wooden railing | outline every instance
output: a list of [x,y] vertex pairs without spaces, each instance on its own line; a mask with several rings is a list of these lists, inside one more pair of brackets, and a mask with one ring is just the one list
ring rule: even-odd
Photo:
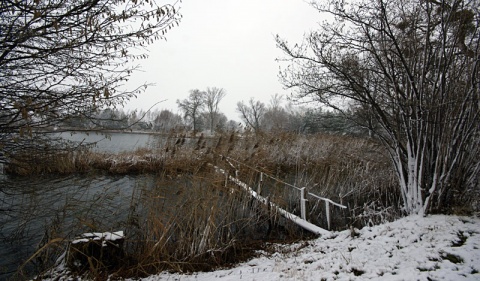
[[[275,177],[256,168],[248,165],[230,157],[222,156],[226,163],[235,171],[235,177],[228,175],[224,170],[220,170],[226,175],[226,183],[229,179],[233,181],[238,185],[240,185],[246,189],[250,192],[254,192],[254,197],[260,196],[264,177],[267,177],[286,186],[290,187],[300,192],[300,219],[305,222],[307,222],[306,207],[307,195],[314,198],[325,202],[325,209],[327,224],[327,229],[330,231],[331,227],[330,204],[343,209],[346,209],[347,207],[341,204],[335,202],[330,199],[316,195],[316,194],[306,191],[306,187],[298,187]],[[260,180],[256,191],[241,181],[238,177],[239,176],[238,167],[231,162],[237,163],[236,164],[247,168],[260,174]],[[292,216],[296,216],[290,213],[288,213]],[[314,232],[319,230],[315,228]],[[287,211],[281,210],[285,212]],[[219,169],[218,167],[215,168]],[[278,208],[277,206],[274,207]]]

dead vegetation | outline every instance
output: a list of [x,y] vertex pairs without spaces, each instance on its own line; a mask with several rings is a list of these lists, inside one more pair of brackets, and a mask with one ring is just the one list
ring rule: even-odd
[[[307,191],[316,195],[329,198],[339,203],[348,205],[348,211],[336,212],[335,216],[339,221],[333,223],[333,228],[343,228],[347,224],[365,225],[388,221],[399,215],[400,200],[396,181],[389,158],[385,155],[381,146],[371,139],[326,134],[308,135],[286,134],[241,135],[233,133],[212,137],[189,137],[184,133],[172,133],[155,146],[126,153],[112,154],[93,152],[89,150],[65,151],[54,153],[31,153],[18,154],[6,168],[7,172],[20,175],[37,174],[101,173],[120,174],[156,174],[171,177],[182,175],[196,175],[202,172],[212,172],[209,163],[218,166],[234,174],[236,170],[241,180],[252,186],[258,187],[261,172],[280,180],[280,182],[267,177],[262,182],[264,192],[269,192],[268,196],[282,207],[291,206],[292,210],[298,208],[298,192],[283,187],[282,181],[300,187],[306,187]],[[309,201],[310,208],[309,219],[318,224],[326,225],[323,203],[311,197]]]
[[[311,236],[265,205],[256,201],[220,174],[210,164],[215,165],[234,174],[236,170],[240,179],[259,191],[277,205],[293,213],[299,213],[298,192],[285,186],[285,182],[300,187],[306,187],[307,191],[349,206],[347,210],[331,210],[333,219],[332,229],[344,229],[352,225],[358,226],[390,220],[399,215],[399,199],[396,190],[394,177],[387,158],[376,143],[368,139],[326,135],[311,136],[283,134],[246,137],[234,134],[211,138],[187,138],[183,135],[169,138],[156,147],[113,155],[83,151],[61,153],[42,158],[40,154],[21,154],[8,169],[10,173],[24,174],[41,173],[81,173],[104,172],[116,174],[133,174],[152,173],[158,175],[154,185],[138,189],[132,195],[129,217],[126,227],[125,256],[119,266],[114,268],[103,266],[101,262],[92,263],[93,267],[76,273],[99,279],[112,275],[119,277],[141,277],[164,270],[183,272],[206,271],[238,262],[251,257],[269,241],[297,241]],[[326,227],[324,204],[309,197],[308,219],[319,226]],[[272,177],[264,177],[260,184],[260,172]]]

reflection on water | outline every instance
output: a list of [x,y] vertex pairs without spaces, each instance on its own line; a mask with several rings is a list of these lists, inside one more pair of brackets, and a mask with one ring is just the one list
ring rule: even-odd
[[0,280],[5,280],[29,257],[44,243],[55,238],[70,238],[81,233],[89,231],[116,231],[125,227],[130,211],[130,206],[135,189],[149,185],[154,181],[153,176],[79,176],[57,177],[17,177],[1,176],[0,181],[0,255]]

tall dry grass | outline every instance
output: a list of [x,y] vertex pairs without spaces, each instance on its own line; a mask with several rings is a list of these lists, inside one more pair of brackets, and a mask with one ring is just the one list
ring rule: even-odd
[[[287,134],[278,134],[274,135],[265,135],[254,138],[246,138],[234,137],[230,143],[224,143],[221,150],[221,154],[236,160],[234,163],[240,172],[240,177],[252,186],[258,186],[260,170],[282,181],[300,187],[306,187],[306,191],[348,206],[347,210],[331,207],[333,221],[332,229],[342,229],[351,224],[359,227],[369,224],[375,224],[395,219],[401,215],[400,207],[401,201],[397,186],[396,178],[391,166],[389,159],[382,147],[374,141],[369,139],[334,135],[314,135],[310,136]],[[281,182],[264,177],[263,184],[266,196],[277,199],[277,204],[288,208],[294,212],[299,213],[299,200],[300,192],[287,186]],[[311,196],[308,198],[308,218],[313,222],[324,227],[327,226],[324,203]]]
[[[225,186],[224,178],[210,170],[200,173],[175,179],[158,182],[156,188],[143,193],[136,200],[143,201],[143,206],[136,217],[141,218],[142,223],[135,223],[136,227],[131,230],[131,236],[128,245],[128,250],[131,254],[130,266],[123,269],[118,273],[129,276],[142,276],[165,270],[184,272],[199,271],[206,271],[238,262],[252,256],[255,250],[259,250],[259,241],[268,240],[273,232],[281,233],[285,240],[294,237],[298,239],[303,236],[299,234],[294,236],[285,228],[281,231],[273,231],[273,223],[278,222],[275,214],[269,211],[266,207],[253,200],[236,187],[231,185]],[[171,185],[175,186],[172,197]]]
[[[155,173],[161,176],[153,188],[138,189],[132,196],[130,219],[127,226],[126,257],[122,267],[115,269],[115,275],[121,277],[139,277],[165,270],[186,272],[190,271],[207,270],[237,262],[253,255],[262,241],[275,240],[304,239],[308,234],[264,205],[254,200],[242,190],[216,172],[208,163],[221,167],[233,175],[237,171],[238,177],[280,207],[299,215],[299,192],[284,184],[285,182],[300,187],[306,187],[307,191],[348,206],[347,210],[331,208],[332,229],[343,229],[353,225],[358,226],[390,220],[400,215],[398,194],[394,175],[387,157],[379,145],[372,140],[342,136],[320,135],[309,136],[289,134],[261,135],[247,137],[231,133],[222,136],[207,138],[202,136],[190,139],[181,134],[170,137],[155,148],[138,150],[134,152],[111,155],[83,151],[52,158],[48,169],[36,167],[33,171],[58,173],[104,171],[123,174],[136,173]],[[326,217],[324,203],[308,196],[307,218],[316,224],[326,228]],[[264,177],[260,184],[260,171],[275,178]],[[105,271],[98,269],[88,274]]]
[[192,139],[184,134],[177,134],[173,133],[168,136],[166,141],[158,141],[163,144],[157,147],[149,148],[140,148],[130,152],[113,153],[95,152],[86,147],[77,147],[74,149],[70,149],[62,147],[51,147],[51,149],[26,149],[18,152],[17,154],[10,156],[9,161],[5,168],[6,173],[17,175],[50,174],[62,174],[104,172],[115,174],[167,173],[186,173],[191,172],[203,161],[202,157],[205,146],[205,142],[202,137],[194,140],[199,143],[194,146]]
[[[282,219],[274,212],[262,204],[247,196],[245,192],[231,183],[225,184],[225,178],[211,169],[206,169],[195,173],[173,176],[167,175],[159,176],[155,184],[143,186],[133,191],[127,223],[125,225],[126,238],[124,244],[125,254],[121,263],[114,267],[110,264],[104,264],[98,257],[88,257],[89,265],[82,267],[82,271],[66,272],[74,276],[99,280],[130,277],[142,277],[165,270],[181,272],[206,271],[234,264],[252,257],[260,249],[267,246],[262,242],[269,241],[297,241],[311,236],[291,223]],[[50,270],[42,276],[54,276]],[[96,228],[90,231],[102,231]],[[41,251],[49,250],[42,247]]]
[[[390,220],[400,215],[399,207],[400,201],[396,180],[388,158],[380,145],[373,140],[348,136],[326,135],[269,134],[244,136],[233,133],[212,137],[189,137],[184,133],[172,133],[165,140],[159,141],[157,147],[146,149],[138,149],[133,152],[116,154],[96,153],[86,150],[61,152],[45,154],[31,153],[19,154],[7,168],[7,172],[19,174],[35,174],[53,173],[57,174],[95,172],[101,171],[116,174],[131,174],[152,173],[173,176],[180,174],[193,174],[206,170],[209,163],[234,171],[224,160],[226,156],[234,160],[241,179],[251,185],[257,186],[261,171],[299,187],[306,187],[308,192],[346,204],[349,208],[347,212],[334,209],[337,227],[342,227],[347,224],[357,224],[358,226]],[[298,193],[284,188],[278,182],[270,181],[263,184],[273,193],[268,196],[277,198],[279,205],[294,205]],[[322,203],[313,198],[309,198],[310,207],[309,218],[323,225],[325,222]],[[300,208],[297,204],[293,209]]]

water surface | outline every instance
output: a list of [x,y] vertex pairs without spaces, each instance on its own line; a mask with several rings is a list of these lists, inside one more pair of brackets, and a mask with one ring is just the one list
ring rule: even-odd
[[[155,177],[150,175],[128,176],[120,176],[96,174],[84,175],[58,176],[53,175],[45,176],[18,176],[0,175],[0,280],[6,280],[30,257],[42,246],[49,241],[56,238],[63,238],[70,239],[84,232],[99,231],[99,232],[124,230],[132,213],[132,203],[139,189],[151,186]],[[93,151],[116,153],[143,148],[151,148],[158,143],[159,137],[151,134],[133,133],[111,133],[106,136],[101,134],[93,133],[75,133],[63,132],[56,135],[74,141],[95,144]],[[32,264],[41,263],[41,259],[35,259],[26,268],[27,272],[32,270]]]
[[54,135],[54,136],[64,138],[68,140],[84,144],[91,144],[93,151],[112,153],[118,153],[128,151],[133,151],[142,148],[153,148],[161,140],[165,138],[163,136],[145,133],[119,133],[115,132],[111,133],[87,132],[62,132]]

